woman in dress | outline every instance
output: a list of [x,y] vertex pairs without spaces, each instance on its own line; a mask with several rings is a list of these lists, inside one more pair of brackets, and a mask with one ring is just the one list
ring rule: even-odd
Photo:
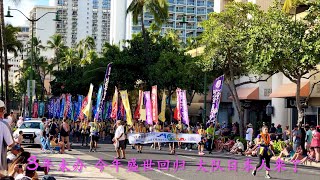
[[258,152],[257,154],[259,158],[259,162],[255,168],[252,173],[253,176],[257,175],[256,174],[257,169],[262,165],[262,161],[263,159],[266,164],[266,166],[269,170],[266,170],[266,173],[265,178],[270,179],[271,179],[270,174],[269,176],[270,165],[270,160],[273,155],[272,146],[271,138],[269,133],[268,132],[268,128],[267,126],[263,126],[261,130],[262,130],[261,134],[259,134],[257,138]]
[[317,125],[316,130],[313,134],[313,135],[310,147],[314,148],[315,152],[315,162],[320,162],[320,126],[318,126]]

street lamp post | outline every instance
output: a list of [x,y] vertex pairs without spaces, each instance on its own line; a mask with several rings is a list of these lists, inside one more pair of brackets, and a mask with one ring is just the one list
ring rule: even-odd
[[38,18],[35,19],[34,17],[30,18],[27,17],[23,12],[18,9],[11,9],[9,6],[8,8],[7,15],[4,17],[9,17],[9,18],[13,17],[11,14],[11,10],[13,11],[17,11],[21,13],[29,22],[31,22],[31,57],[31,61],[29,82],[30,93],[29,102],[29,117],[31,117],[32,99],[32,94],[33,88],[32,90],[33,71],[34,53],[34,26],[35,22],[39,21],[41,18],[48,14],[56,14],[56,15],[55,19],[52,20],[57,21],[61,21],[59,18],[58,12],[48,12],[44,14]]

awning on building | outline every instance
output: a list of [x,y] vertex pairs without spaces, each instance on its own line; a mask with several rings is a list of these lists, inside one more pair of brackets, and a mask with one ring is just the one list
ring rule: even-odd
[[[238,96],[240,100],[259,100],[259,87],[255,87],[253,88],[238,88],[237,91]],[[231,96],[229,96],[229,99],[233,99],[233,97]]]
[[[269,97],[274,98],[282,98],[291,97],[295,97],[296,93],[296,84],[294,83],[288,83],[290,84],[285,84],[281,85],[278,89],[270,94]],[[305,82],[301,82],[300,92],[300,96],[303,97],[307,97],[309,95],[310,89],[310,82],[308,81],[303,81]]]

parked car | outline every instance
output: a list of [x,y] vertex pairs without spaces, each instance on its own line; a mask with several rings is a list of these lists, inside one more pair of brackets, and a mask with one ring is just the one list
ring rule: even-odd
[[23,122],[23,123],[19,128],[14,131],[13,136],[14,137],[18,137],[19,135],[19,131],[23,131],[23,144],[41,144],[40,141],[40,137],[41,131],[40,129],[41,119],[37,120],[31,120]]

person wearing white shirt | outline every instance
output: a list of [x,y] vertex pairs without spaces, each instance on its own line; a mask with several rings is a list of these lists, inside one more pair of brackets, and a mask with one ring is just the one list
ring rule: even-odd
[[124,129],[124,127],[121,123],[121,120],[119,120],[116,122],[117,128],[115,132],[115,136],[113,140],[113,141],[115,144],[116,151],[117,155],[117,159],[120,159],[120,151],[121,151],[122,157],[121,159],[125,159],[126,140]]
[[250,122],[247,126],[246,135],[247,147],[249,147],[249,143],[252,142],[253,132],[252,124]]
[[23,124],[24,120],[23,122],[23,117],[20,116],[18,121],[17,122],[17,127],[20,128],[20,126]]
[[11,130],[8,123],[4,121],[3,120],[5,108],[5,106],[4,102],[0,100],[0,146],[1,150],[0,157],[0,173],[6,175],[7,173],[7,147],[11,147],[15,144],[14,143]]

